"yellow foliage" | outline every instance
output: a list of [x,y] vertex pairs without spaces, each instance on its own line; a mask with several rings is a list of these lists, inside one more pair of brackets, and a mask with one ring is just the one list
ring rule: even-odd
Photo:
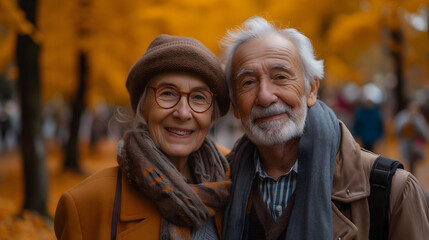
[[0,33],[0,71],[4,69],[4,68],[13,58],[15,51],[16,35],[17,33],[30,35],[35,42],[40,42],[41,36],[39,32],[35,28],[33,24],[26,20],[25,15],[18,5],[16,1],[12,0],[0,0],[0,27],[6,28]]
[[357,83],[359,82],[359,77],[355,69],[344,61],[342,60],[338,57],[334,55],[329,55],[329,57],[325,59],[325,70],[327,74],[327,75],[324,81],[329,85],[336,85],[341,82],[350,81]]
[[337,53],[346,51],[349,52],[361,48],[365,48],[370,44],[379,40],[381,32],[380,19],[379,15],[375,14],[372,12],[359,12],[352,14],[339,16],[334,22],[328,33],[327,40],[330,50]]
[[0,24],[4,25],[11,31],[16,32],[20,34],[27,35],[31,36],[35,42],[40,42],[42,37],[41,35],[34,25],[26,19],[24,12],[20,9],[16,1],[10,0],[0,0]]
[[422,4],[429,4],[429,0],[371,0],[370,2],[375,5],[382,6],[385,8],[388,8],[392,10],[395,10],[399,8],[412,12],[416,12],[419,8],[425,6]]
[[10,33],[12,32],[9,32],[4,36],[0,34],[0,71],[2,71],[9,62],[13,59],[15,52],[16,34]]

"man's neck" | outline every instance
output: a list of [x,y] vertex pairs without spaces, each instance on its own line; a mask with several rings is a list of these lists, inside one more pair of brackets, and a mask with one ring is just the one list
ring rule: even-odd
[[298,157],[298,146],[300,138],[295,138],[283,144],[266,146],[257,146],[260,156],[260,161],[262,170],[272,178],[277,179],[282,175],[290,170],[295,163]]

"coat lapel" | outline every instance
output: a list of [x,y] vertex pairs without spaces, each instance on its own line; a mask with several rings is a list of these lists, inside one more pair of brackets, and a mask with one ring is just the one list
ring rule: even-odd
[[334,231],[333,233],[334,239],[342,239],[344,240],[355,239],[357,235],[358,231],[357,227],[339,211],[339,209],[332,202],[332,209],[333,219]]
[[123,174],[122,179],[122,188],[120,212],[120,221],[133,221],[145,219],[150,217],[153,215],[159,215],[155,204],[151,200],[146,197],[142,195],[129,184],[128,183],[126,178]]
[[[360,147],[353,139],[353,137],[342,122],[340,122],[342,134],[342,137],[339,150],[337,153],[332,191],[332,200],[334,200],[349,203],[369,196],[370,192],[370,186],[368,177],[365,174],[364,167],[359,158],[360,154]],[[356,161],[343,161],[343,157],[349,159],[353,159]]]
[[[355,142],[353,137],[341,121],[342,138],[339,151],[337,153],[332,192],[332,208],[334,231],[334,239],[367,239],[369,228],[369,211],[367,198],[370,194],[369,174],[373,161],[368,160],[374,158],[374,153],[369,153],[365,151]],[[350,206],[350,216],[346,216],[347,211],[343,213],[334,203],[336,201],[341,207],[342,203]],[[344,157],[348,161],[343,161]]]
[[[126,177],[122,174],[121,186],[122,190],[121,197],[119,219],[119,224],[123,226],[118,228],[118,239],[124,240],[139,239],[159,239],[161,217],[155,204],[148,198],[142,195],[128,183]],[[221,236],[223,213],[217,213],[214,217],[218,236]]]
[[129,184],[123,175],[121,185],[122,189],[119,218],[118,239],[124,240],[143,239],[159,239],[160,231],[160,216],[155,204],[148,198],[142,195]]

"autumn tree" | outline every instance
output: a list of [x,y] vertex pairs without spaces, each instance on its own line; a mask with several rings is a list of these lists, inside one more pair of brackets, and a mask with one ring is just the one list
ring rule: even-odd
[[91,14],[92,0],[80,0],[76,1],[77,5],[75,19],[76,23],[76,35],[77,41],[81,44],[78,44],[77,58],[76,58],[78,69],[78,77],[76,93],[71,103],[71,110],[70,133],[69,138],[65,146],[65,155],[64,168],[80,171],[79,158],[78,136],[80,127],[81,117],[86,105],[87,86],[88,84],[88,46],[85,46],[85,42],[91,33],[91,27],[90,22]]
[[[39,77],[39,67],[38,63],[39,49],[39,45],[27,34],[19,34],[17,41],[17,48],[16,54],[19,71],[18,85],[21,107],[21,133],[20,137],[22,158],[23,158],[25,193],[24,204],[23,208],[37,211],[41,214],[47,216],[48,214],[46,209],[48,184],[47,177],[48,177],[45,160],[45,153],[41,130],[42,123],[41,110],[40,91],[41,85]],[[20,0],[19,4],[29,22],[36,26],[37,0]]]

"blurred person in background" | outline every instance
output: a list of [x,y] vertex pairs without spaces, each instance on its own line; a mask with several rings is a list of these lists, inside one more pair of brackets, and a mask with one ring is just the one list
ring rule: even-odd
[[99,171],[64,193],[59,201],[55,216],[55,232],[58,239],[117,239],[147,239],[219,239],[221,223],[220,213],[226,203],[230,186],[229,175],[229,166],[224,154],[227,150],[214,144],[207,134],[214,121],[228,112],[229,101],[225,79],[220,63],[214,54],[198,41],[192,38],[172,36],[163,34],[155,38],[146,51],[130,70],[126,83],[134,113],[135,124],[133,129],[125,133],[117,148],[118,166]]
[[11,125],[10,120],[9,114],[8,114],[4,105],[1,101],[0,104],[0,149],[1,151],[3,144],[6,148],[7,142],[7,134]]
[[95,111],[91,114],[92,116],[92,120],[90,124],[91,128],[90,129],[90,134],[89,139],[90,145],[92,150],[95,150],[97,146],[97,143],[108,134],[108,124],[107,124],[109,117],[109,110],[106,104],[104,103],[100,103],[95,109]]
[[[317,99],[320,79],[324,76],[323,61],[315,58],[310,40],[293,28],[278,29],[261,17],[254,17],[245,21],[242,27],[228,33],[221,43],[225,48],[226,55],[225,66],[226,76],[235,116],[241,120],[245,133],[237,142],[228,157],[231,164],[231,178],[232,182],[229,200],[225,212],[222,238],[227,240],[250,239],[368,239],[370,234],[370,211],[368,199],[371,195],[370,174],[373,165],[379,155],[360,148],[347,128],[323,102]],[[388,228],[380,227],[371,232],[388,232],[389,239],[401,240],[406,239],[426,239],[429,235],[429,211],[421,185],[413,175],[402,169],[397,169],[391,181]]]
[[11,99],[4,102],[0,106],[0,150],[8,150],[12,149],[17,146],[18,138],[20,131],[20,115],[19,106],[15,100]]
[[378,100],[376,89],[374,84],[368,84],[363,87],[362,92],[362,103],[355,111],[353,126],[353,134],[362,144],[363,148],[370,151],[374,151],[374,145],[383,137],[384,131],[383,121],[381,116],[379,104],[380,100]]
[[423,160],[425,157],[425,143],[429,140],[428,131],[429,130],[428,125],[424,117],[421,113],[418,105],[416,101],[410,101],[407,105],[407,107],[401,111],[395,116],[394,123],[394,128],[395,132],[399,139],[401,156],[404,159],[409,162],[409,168],[411,173],[414,173],[415,169],[415,163],[419,160]]

